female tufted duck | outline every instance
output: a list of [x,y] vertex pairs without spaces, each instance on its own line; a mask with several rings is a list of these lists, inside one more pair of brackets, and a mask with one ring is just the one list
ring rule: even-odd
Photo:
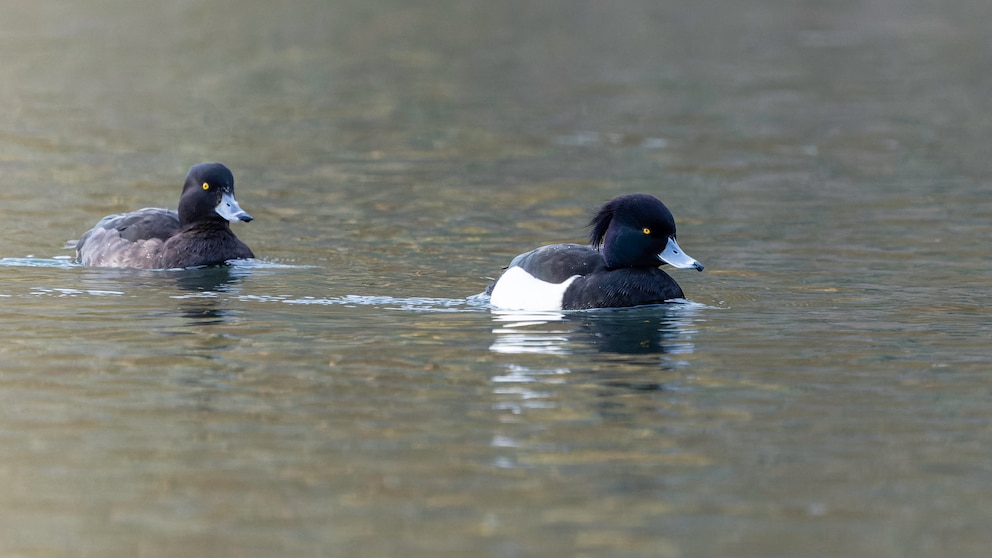
[[82,235],[75,245],[77,261],[87,266],[165,269],[220,265],[229,260],[254,258],[252,251],[233,234],[228,223],[238,221],[251,221],[252,217],[241,209],[235,198],[233,173],[224,165],[216,162],[196,165],[191,168],[186,178],[178,206],[178,212],[159,208],[146,208],[131,212],[112,215],[103,218],[93,228]]
[[676,242],[676,228],[673,216],[662,202],[650,195],[632,194],[617,197],[606,203],[591,220],[590,245],[560,244],[545,246],[517,256],[492,286],[490,304],[501,309],[534,311],[624,307],[659,303],[684,296],[681,286],[658,266],[666,263],[677,268],[694,268],[702,272],[702,264],[685,254]]

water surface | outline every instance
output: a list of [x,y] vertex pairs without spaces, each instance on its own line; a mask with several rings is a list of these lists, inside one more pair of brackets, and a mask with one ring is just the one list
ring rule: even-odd
[[[989,157],[990,6],[983,2],[835,1],[814,4],[686,2],[573,3],[407,2],[172,2],[138,7],[112,0],[79,3],[47,0],[7,9],[1,21],[0,137],[5,233],[0,253],[0,484],[0,554],[22,556],[983,556],[990,545],[992,418],[989,396]],[[619,311],[525,314],[492,311],[478,295],[513,255],[545,243],[582,240],[591,210],[615,194],[655,193],[674,211],[682,247],[706,265],[706,273],[674,271],[689,301]],[[224,160],[235,172],[240,204],[257,219],[234,228],[260,259],[227,268],[176,272],[93,269],[71,264],[65,245],[106,214],[147,206],[175,206],[186,169],[204,160]]]

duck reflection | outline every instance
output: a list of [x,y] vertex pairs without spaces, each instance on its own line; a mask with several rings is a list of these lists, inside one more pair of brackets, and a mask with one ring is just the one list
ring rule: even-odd
[[175,272],[175,284],[182,290],[194,292],[220,292],[229,291],[243,278],[244,270],[251,269],[245,266],[234,267],[230,266],[214,266],[208,267],[187,269]]
[[493,312],[492,317],[496,325],[490,350],[508,357],[501,359],[502,370],[491,378],[491,406],[499,418],[489,440],[494,452],[493,464],[502,468],[526,468],[550,462],[575,463],[575,458],[636,463],[657,457],[632,450],[620,450],[612,437],[572,439],[574,443],[565,442],[579,424],[596,424],[598,429],[627,437],[631,425],[639,425],[641,436],[655,436],[660,416],[673,411],[687,376],[678,370],[686,364],[685,356],[695,351],[693,341],[704,305],[679,303],[635,308],[571,312],[520,313],[516,312]]
[[598,431],[629,437],[632,425],[638,425],[639,436],[658,437],[659,416],[672,412],[686,376],[678,371],[686,354],[694,351],[693,341],[703,305],[688,303],[593,311],[528,313],[493,312],[492,317],[496,325],[490,350],[503,355],[502,370],[491,378],[491,408],[498,418],[489,442],[494,454],[493,464],[499,468],[524,469],[552,462],[569,464],[601,460],[605,464],[622,460],[632,464],[663,458],[618,445],[612,436],[572,438],[577,425],[596,424]]
[[175,272],[175,284],[179,289],[189,293],[175,297],[180,300],[179,308],[183,316],[189,319],[196,325],[200,325],[225,322],[228,317],[227,311],[221,307],[219,293],[237,292],[237,286],[245,275],[251,268],[247,266],[213,266],[209,267],[187,269]]
[[494,311],[493,318],[500,326],[494,330],[495,340],[489,349],[494,352],[508,354],[569,354],[595,352],[631,355],[692,353],[693,320],[699,309],[693,304],[667,304],[626,309],[597,310],[565,313],[559,312],[533,312],[529,313]]

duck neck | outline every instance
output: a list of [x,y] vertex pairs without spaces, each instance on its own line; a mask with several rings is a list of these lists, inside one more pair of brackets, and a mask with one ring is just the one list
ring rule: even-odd
[[181,226],[182,230],[187,232],[208,231],[220,231],[230,232],[230,227],[228,222],[221,218],[218,219],[202,220],[191,223],[183,222],[182,217],[180,217]]

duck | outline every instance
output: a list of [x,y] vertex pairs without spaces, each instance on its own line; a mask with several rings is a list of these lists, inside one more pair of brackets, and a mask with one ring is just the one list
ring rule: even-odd
[[517,255],[489,287],[490,305],[499,310],[541,311],[580,310],[598,308],[616,308],[656,304],[686,297],[676,280],[658,267],[665,264],[675,268],[703,270],[705,266],[684,252],[676,240],[676,225],[672,213],[660,200],[650,194],[626,194],[611,199],[597,211],[589,224],[589,245],[569,243],[548,245]]
[[162,208],[149,207],[130,212],[110,215],[103,218],[75,242],[76,261],[84,266],[159,269],[172,269],[222,265],[229,261],[254,258],[253,251],[232,232],[229,222],[251,222],[254,218],[241,208],[235,197],[233,172],[225,165],[218,162],[208,162],[195,165],[188,171],[176,211]]

